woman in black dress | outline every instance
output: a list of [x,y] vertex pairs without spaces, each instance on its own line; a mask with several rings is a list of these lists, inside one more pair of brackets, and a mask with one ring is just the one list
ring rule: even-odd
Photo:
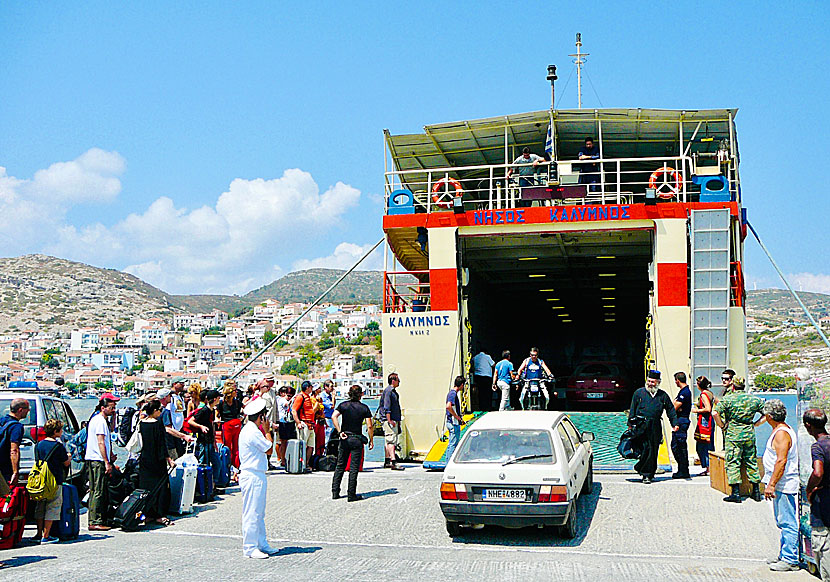
[[167,469],[176,465],[169,456],[166,444],[166,432],[162,423],[159,419],[161,412],[161,403],[157,400],[153,400],[144,405],[143,410],[146,416],[138,424],[142,440],[142,446],[139,459],[139,487],[151,493],[146,500],[145,511],[146,518],[155,520],[158,524],[166,526],[173,523],[165,516],[170,506],[171,495]]

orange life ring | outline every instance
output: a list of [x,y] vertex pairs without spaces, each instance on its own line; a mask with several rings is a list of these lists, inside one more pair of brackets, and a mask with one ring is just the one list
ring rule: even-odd
[[[649,187],[655,189],[658,197],[664,199],[670,199],[677,195],[682,190],[683,176],[681,172],[671,167],[660,167],[651,174],[649,180]],[[670,182],[665,182],[658,187],[657,180],[663,174],[670,174],[673,179],[674,185]],[[669,191],[665,192],[661,190],[662,186],[668,186]]]
[[[462,195],[463,191],[461,183],[457,180],[453,178],[442,178],[434,184],[432,191],[432,200],[435,205],[449,209],[452,208],[453,200],[454,197]],[[453,187],[454,191],[454,196],[449,193],[445,188],[447,184]]]

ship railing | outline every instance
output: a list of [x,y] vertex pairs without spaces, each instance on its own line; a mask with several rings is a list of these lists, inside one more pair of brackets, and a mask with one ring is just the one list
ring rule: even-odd
[[431,303],[429,278],[429,271],[421,270],[419,271],[388,271],[384,273],[383,302],[383,313],[419,312],[428,311]]
[[[538,162],[531,175],[521,175],[522,165],[504,164],[393,171],[385,173],[385,200],[387,214],[408,213],[400,208],[410,203],[413,208],[407,212],[427,213],[453,210],[492,210],[564,204],[594,205],[643,203],[652,200],[660,201],[690,202],[700,191],[700,186],[692,183],[693,160],[687,156],[612,158],[589,160],[566,160],[554,162]],[[726,176],[731,200],[738,200],[739,190],[735,172]],[[579,171],[587,164],[596,164],[599,170],[595,173]]]

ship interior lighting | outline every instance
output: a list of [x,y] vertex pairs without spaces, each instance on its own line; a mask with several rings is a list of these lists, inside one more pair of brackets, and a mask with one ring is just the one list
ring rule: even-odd
[[561,314],[558,314],[559,317],[561,317],[565,318],[570,317],[569,314],[565,313]]
[[597,275],[600,277],[615,277],[616,275],[616,273],[601,273]]
[[602,256],[598,256],[595,258],[600,259],[614,259],[617,257],[613,255],[604,255]]
[[521,257],[517,259],[520,261],[533,261],[538,260],[538,257]]
[[564,307],[562,306],[555,305],[551,307],[554,310],[564,309]]
[[546,301],[551,302],[560,301],[560,299],[558,298],[547,298]]
[[529,277],[532,278],[542,278],[546,276],[545,274],[530,274]]
[[605,301],[612,301],[616,298],[612,297],[602,297],[602,300]]
[[613,318],[605,318],[604,321],[607,322],[614,322],[617,320]]
[[613,291],[616,289],[613,287],[606,287],[599,290],[604,291]]
[[554,289],[550,288],[548,289],[540,289],[540,292],[544,293],[553,292],[554,292]]
[[564,323],[570,323],[573,321],[570,319],[562,319],[561,322]]

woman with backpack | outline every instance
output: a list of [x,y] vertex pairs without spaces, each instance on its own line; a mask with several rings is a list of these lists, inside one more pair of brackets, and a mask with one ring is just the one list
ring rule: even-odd
[[43,460],[54,478],[57,486],[54,494],[51,498],[38,501],[35,510],[35,518],[38,530],[32,540],[44,544],[59,543],[59,538],[50,535],[51,528],[54,521],[60,519],[63,499],[62,493],[66,467],[70,466],[70,458],[62,443],[63,425],[61,421],[56,419],[48,419],[43,427],[45,438],[38,443],[35,448],[35,461]]
[[700,476],[705,476],[709,474],[709,451],[714,451],[714,435],[713,430],[714,422],[711,413],[716,400],[711,390],[711,383],[706,376],[701,376],[696,379],[697,385],[700,395],[696,406],[691,407],[691,412],[697,414],[697,424],[694,436],[696,443],[696,448],[702,469]]

